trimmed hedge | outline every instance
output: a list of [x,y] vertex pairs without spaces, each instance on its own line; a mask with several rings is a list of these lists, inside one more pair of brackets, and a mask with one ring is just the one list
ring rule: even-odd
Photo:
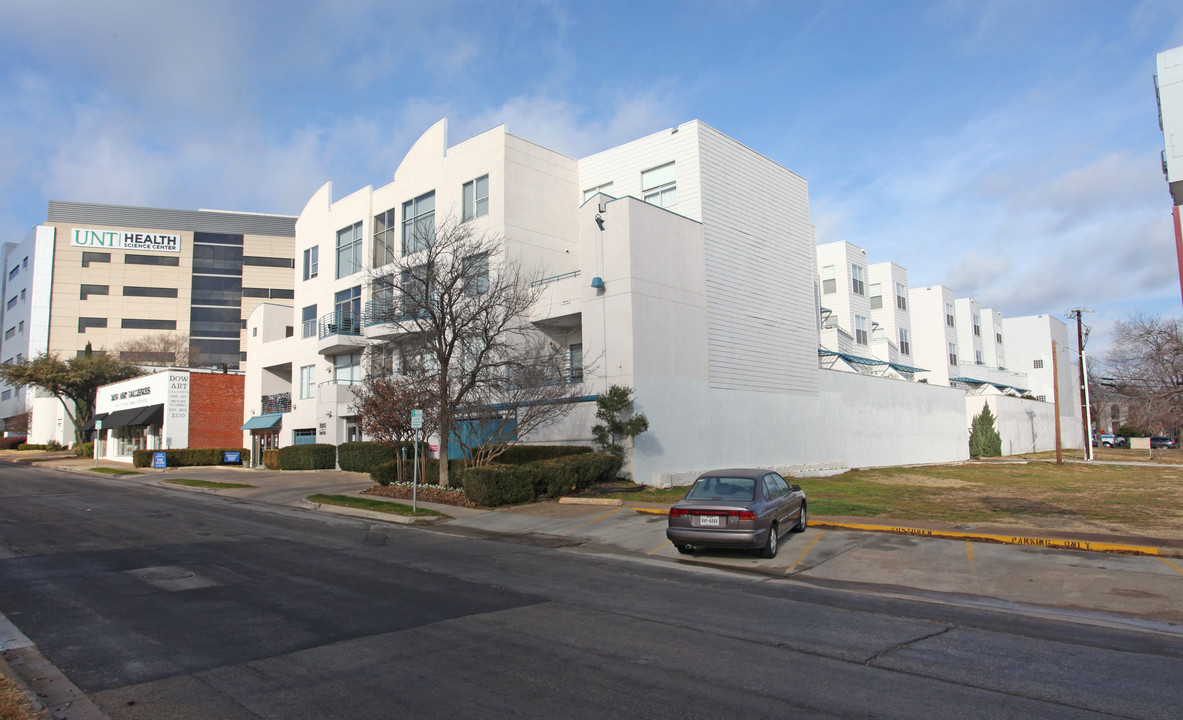
[[569,493],[583,491],[595,483],[615,479],[624,459],[616,455],[604,453],[587,453],[534,463],[527,467],[534,469],[534,489],[537,497],[555,498]]
[[299,470],[336,469],[336,446],[329,444],[304,444],[283,447],[278,449],[279,467],[283,470]]
[[593,452],[593,448],[586,446],[543,445],[513,445],[508,447],[494,459],[494,463],[508,465],[519,465],[562,457]]
[[[413,442],[388,442],[362,441],[343,443],[337,447],[337,462],[341,470],[355,472],[361,472],[370,473],[376,466],[399,459],[401,448],[406,447],[408,459],[413,456]],[[420,443],[420,454],[424,455],[427,451],[426,444]]]
[[[399,468],[400,460],[394,460],[376,465],[370,471],[371,478],[375,483],[386,486],[400,481]],[[440,460],[420,456],[420,474],[418,478],[418,484],[439,485]],[[452,460],[448,462],[450,484],[454,486],[461,485],[463,477],[468,471],[464,467],[464,462],[460,460]],[[402,466],[401,482],[411,482],[413,474],[413,461],[409,458]]]
[[269,449],[262,452],[262,462],[265,467],[272,470],[280,470],[279,452],[278,449]]
[[477,468],[469,468],[464,474],[463,480],[466,497],[478,505],[492,507],[529,502],[535,497],[533,471],[529,466],[496,465]]
[[21,445],[26,443],[27,437],[22,435],[20,436],[14,436],[0,437],[0,450],[5,450],[16,449]]
[[90,441],[74,446],[74,452],[76,456],[81,457],[93,458],[94,454],[94,442]]
[[[230,448],[199,448],[156,450],[133,450],[133,467],[148,467],[152,465],[153,454],[157,452],[165,452],[167,467],[207,466],[216,465],[250,465],[250,451],[245,448],[228,447]],[[240,463],[223,463],[223,455],[225,451],[240,452]]]
[[463,480],[466,496],[479,505],[495,506],[527,502],[537,497],[552,498],[583,490],[595,483],[613,479],[621,467],[622,459],[616,455],[596,453],[582,453],[523,465],[496,464],[481,468],[470,468],[464,472]]

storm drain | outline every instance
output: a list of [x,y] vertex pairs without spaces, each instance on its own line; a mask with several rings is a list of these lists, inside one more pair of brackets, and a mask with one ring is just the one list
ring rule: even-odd
[[216,581],[180,566],[158,566],[125,571],[129,575],[147,584],[162,590],[170,592],[183,591],[216,586],[220,584]]

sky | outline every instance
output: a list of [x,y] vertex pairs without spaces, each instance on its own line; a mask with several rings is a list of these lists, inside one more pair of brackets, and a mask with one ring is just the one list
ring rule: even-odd
[[1088,352],[1102,357],[1113,323],[1139,312],[1183,317],[1153,78],[1157,53],[1183,44],[1183,3],[1176,0],[953,0],[872,2],[763,0],[648,2],[314,0],[172,2],[168,0],[4,0],[0,5],[0,239],[18,241],[46,217],[48,200],[298,214],[316,189],[331,180],[336,197],[389,182],[403,154],[432,123],[447,116],[451,145],[502,123],[517,136],[578,158],[697,118],[806,178],[818,243],[846,240],[866,249],[870,262],[892,261],[908,269],[911,286],[945,285],[1011,317],[1090,307]]

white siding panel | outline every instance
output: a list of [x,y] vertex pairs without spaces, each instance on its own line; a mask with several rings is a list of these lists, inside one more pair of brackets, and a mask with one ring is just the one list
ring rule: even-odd
[[706,264],[710,383],[712,388],[817,394],[818,383],[817,336],[813,286],[815,251],[809,218],[807,182],[801,177],[705,125],[700,125],[701,190]]

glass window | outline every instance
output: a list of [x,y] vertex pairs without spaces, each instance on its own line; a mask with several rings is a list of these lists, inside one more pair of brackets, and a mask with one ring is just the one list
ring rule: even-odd
[[82,284],[80,288],[80,299],[85,300],[91,295],[109,295],[109,285]]
[[88,328],[107,328],[107,318],[81,317],[78,320],[78,332],[81,333],[85,332]]
[[373,224],[373,266],[377,268],[392,262],[395,258],[396,222],[394,209],[390,209],[375,216]]
[[867,317],[855,315],[855,340],[857,344],[864,345],[868,344],[869,325]]
[[241,353],[240,339],[192,338],[190,342],[190,367],[218,367],[224,364],[229,368],[239,368]]
[[179,257],[175,256],[153,255],[144,255],[126,254],[124,257],[124,263],[128,265],[134,264],[139,265],[168,266],[179,266]]
[[213,244],[199,244],[195,243],[193,247],[193,272],[202,274],[229,275],[242,276],[242,250],[240,246]]
[[196,305],[227,306],[240,307],[242,294],[241,277],[236,277],[205,275],[194,275],[192,281],[192,295],[191,304]]
[[981,336],[980,317],[978,314],[973,314],[972,316],[973,330],[973,334],[976,336]]
[[946,313],[946,322],[947,326],[951,327],[955,327],[954,306],[951,304],[946,303],[945,307]]
[[980,366],[985,364],[983,356],[983,352],[978,349],[975,353],[975,359],[976,365]]
[[463,211],[462,220],[466,222],[475,218],[484,216],[488,214],[489,191],[489,183],[488,174],[463,184],[462,199]]
[[315,444],[316,440],[316,431],[313,427],[309,429],[297,429],[293,430],[293,444],[297,445],[306,444]]
[[338,231],[337,236],[337,265],[336,278],[339,279],[354,274],[362,269],[362,223],[359,221],[353,225]]
[[294,260],[290,258],[269,257],[259,256],[244,256],[242,258],[242,264],[248,266],[269,267],[290,268],[294,268]]
[[403,204],[402,248],[402,254],[407,255],[425,249],[434,238],[434,190]]
[[853,264],[851,265],[852,291],[858,295],[865,295],[865,270],[860,266]]
[[829,265],[821,268],[822,288],[823,294],[831,294],[836,292],[835,266]]
[[11,310],[16,304],[19,296],[15,295],[11,298],[10,298],[7,304],[7,309]]
[[16,333],[16,326],[13,326],[5,331],[4,338],[7,339],[14,337]]
[[958,364],[957,351],[957,347],[955,343],[948,343],[948,358],[949,364],[955,366]]
[[361,352],[356,352],[339,355],[333,357],[334,375],[333,379],[335,383],[342,384],[353,384],[361,382]]
[[99,252],[83,251],[81,262],[82,267],[89,267],[90,263],[111,263],[111,253]]
[[902,328],[899,331],[899,350],[902,355],[910,355],[910,330]]
[[567,373],[567,381],[574,383],[583,381],[583,375],[584,371],[583,364],[583,347],[581,343],[569,344],[568,352]]
[[144,297],[177,298],[178,294],[177,288],[163,288],[149,287],[125,286],[123,292],[123,296]]
[[300,337],[305,338],[316,337],[316,305],[309,305],[300,311]]
[[643,198],[646,202],[663,207],[669,207],[677,203],[676,188],[675,163],[671,162],[664,165],[642,172],[642,188]]
[[[176,320],[137,319],[135,318],[123,318],[120,325],[124,329],[140,329],[163,330],[176,330]],[[235,329],[234,338],[239,335],[237,328]]]
[[309,399],[315,396],[315,365],[300,366],[299,399]]
[[319,246],[314,246],[304,250],[303,257],[303,280],[309,280],[318,276],[318,266]]
[[1037,359],[1033,361],[1033,369],[1043,369],[1043,359]]
[[402,293],[402,317],[421,317],[427,313],[433,301],[431,284],[426,265],[422,265],[402,272],[401,279]]
[[9,280],[13,280],[18,274],[20,269],[20,265],[15,265],[10,271],[8,276]]
[[896,283],[896,304],[898,309],[906,311],[908,309],[907,304],[907,289],[905,285],[901,283]]
[[359,285],[336,293],[334,297],[334,309],[335,321],[339,328],[339,332],[349,334],[360,330],[360,309],[361,286]]
[[465,259],[464,275],[466,280],[464,288],[466,294],[475,296],[488,292],[489,286],[489,259],[487,254],[483,253]]
[[877,283],[870,285],[870,307],[873,309],[881,309],[883,306],[883,301],[881,293],[881,285]]

